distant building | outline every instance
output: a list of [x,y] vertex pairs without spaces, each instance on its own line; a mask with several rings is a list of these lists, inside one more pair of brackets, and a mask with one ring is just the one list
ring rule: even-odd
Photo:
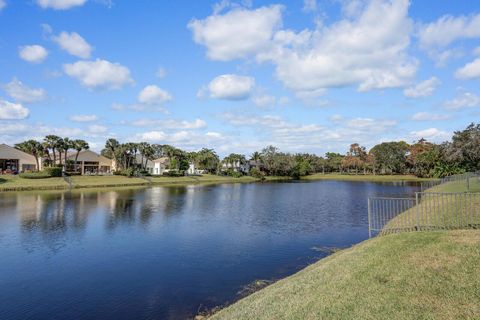
[[221,170],[222,171],[232,170],[236,172],[247,173],[249,172],[250,168],[250,166],[248,162],[246,163],[242,163],[239,161],[235,161],[233,162],[226,162],[222,163]]
[[5,144],[0,144],[0,174],[7,174],[32,171],[37,171],[37,165],[35,157],[32,155],[28,154],[13,147],[11,147]]
[[[107,174],[112,172],[112,160],[105,157],[90,150],[84,150],[79,153],[78,158],[76,163],[73,163],[73,167],[74,171],[80,172],[82,175],[87,174]],[[67,154],[67,161],[75,161],[76,156],[76,152]]]

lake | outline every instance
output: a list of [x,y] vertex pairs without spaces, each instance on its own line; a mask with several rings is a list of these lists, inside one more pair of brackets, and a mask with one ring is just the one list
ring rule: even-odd
[[188,319],[201,310],[234,301],[244,286],[257,279],[275,280],[289,275],[327,255],[313,247],[347,247],[368,238],[367,198],[371,196],[411,196],[419,188],[414,184],[329,181],[306,182],[233,184],[106,190],[78,190],[71,192],[40,192],[0,193],[0,319]]

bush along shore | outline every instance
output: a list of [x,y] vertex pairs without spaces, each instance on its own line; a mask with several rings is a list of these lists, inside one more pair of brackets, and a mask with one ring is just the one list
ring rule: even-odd
[[[480,265],[480,230],[457,229],[432,231],[406,232],[381,236],[367,240],[350,248],[340,250],[293,275],[272,284],[221,310],[216,309],[208,319],[381,319],[480,319],[480,279],[478,272]],[[431,192],[466,192],[464,184],[447,183],[436,187]],[[480,192],[475,185],[469,192]],[[206,318],[201,314],[198,319]]]

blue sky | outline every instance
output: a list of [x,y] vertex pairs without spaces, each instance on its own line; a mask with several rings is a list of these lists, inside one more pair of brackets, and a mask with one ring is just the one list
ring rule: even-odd
[[11,144],[31,138],[40,139],[48,133],[88,140],[94,150],[100,150],[107,138],[113,137],[123,142],[131,141],[170,144],[190,151],[210,146],[223,156],[231,152],[250,153],[272,143],[285,151],[323,153],[327,151],[345,152],[353,141],[369,147],[383,141],[402,139],[410,143],[423,137],[433,142],[441,142],[480,117],[480,4],[469,0],[435,1],[379,0],[225,1],[28,0],[0,0],[0,142]]

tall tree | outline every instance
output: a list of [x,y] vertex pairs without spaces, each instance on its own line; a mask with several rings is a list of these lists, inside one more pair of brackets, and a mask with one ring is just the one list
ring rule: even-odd
[[79,139],[77,139],[72,142],[72,148],[76,150],[75,161],[75,171],[79,172],[78,171],[77,162],[78,161],[79,153],[83,150],[87,150],[89,149],[89,145],[86,141]]
[[39,171],[40,167],[39,159],[43,154],[44,149],[43,144],[35,140],[29,140],[15,145],[15,149],[16,148],[26,153],[30,154],[35,157],[36,165],[36,170]]
[[57,157],[55,156],[57,155],[56,151],[59,146],[61,139],[59,136],[53,135],[47,135],[44,139],[44,148],[53,150],[52,151],[53,157],[53,163],[55,166]]

